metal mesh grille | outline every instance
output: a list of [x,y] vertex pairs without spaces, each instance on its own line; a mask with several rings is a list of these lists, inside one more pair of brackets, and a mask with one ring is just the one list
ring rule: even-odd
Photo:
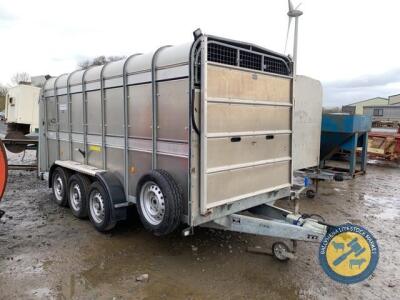
[[269,57],[264,57],[264,71],[272,73],[275,73],[283,75],[289,75],[288,72],[287,68],[283,62],[278,60],[273,59]]
[[208,44],[208,60],[211,61],[224,64],[231,65],[237,65],[237,49],[221,45],[219,44],[212,43]]
[[208,60],[210,61],[228,65],[238,66],[244,68],[262,71],[272,73],[284,75],[290,75],[290,71],[286,63],[279,58],[275,58],[262,54],[244,50],[239,48],[222,45],[218,43],[208,43]]
[[258,70],[262,70],[262,56],[258,54],[245,51],[240,51],[240,67]]

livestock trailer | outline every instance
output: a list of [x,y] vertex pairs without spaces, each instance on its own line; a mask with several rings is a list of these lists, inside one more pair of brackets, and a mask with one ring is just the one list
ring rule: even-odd
[[[292,196],[293,160],[293,64],[290,57],[251,44],[208,35],[198,34],[192,42],[177,46],[163,46],[150,53],[132,55],[122,60],[49,79],[44,86],[40,103],[40,150],[39,163],[40,175],[49,180],[56,202],[60,205],[69,205],[74,215],[81,218],[88,216],[95,227],[101,231],[111,230],[117,221],[127,218],[127,208],[135,203],[143,226],[157,235],[169,234],[183,224],[183,235],[190,235],[196,225],[297,240],[318,241],[324,236],[327,228],[316,221],[274,206],[275,200]],[[288,248],[282,244],[274,244],[274,253],[286,260]]]

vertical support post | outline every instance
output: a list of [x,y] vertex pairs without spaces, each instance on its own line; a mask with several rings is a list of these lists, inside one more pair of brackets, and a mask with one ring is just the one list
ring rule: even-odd
[[106,119],[105,121],[106,116],[105,111],[105,100],[104,79],[104,71],[108,63],[107,63],[103,65],[103,66],[100,73],[100,91],[101,111],[101,130],[102,140],[101,138],[102,146],[102,166],[105,171],[107,165],[106,158],[106,129],[105,130],[106,124]]
[[266,56],[262,55],[261,64],[261,71],[264,71],[265,65],[265,57]]
[[154,53],[152,59],[151,69],[152,85],[152,168],[153,170],[157,168],[157,143],[158,121],[158,90],[156,68],[157,57],[160,51],[165,48],[171,46],[167,45],[168,46],[163,46],[157,49]]
[[295,30],[294,37],[293,54],[293,76],[295,77],[297,73],[297,58],[298,40],[298,17],[295,17]]
[[204,215],[207,214],[207,135],[208,131],[207,120],[207,60],[208,54],[207,37],[203,35],[201,43],[201,96],[200,110],[201,116],[201,123],[200,146],[200,213]]
[[365,132],[362,137],[362,145],[361,162],[361,170],[364,174],[366,171],[367,160],[368,150],[368,132]]
[[59,104],[57,92],[57,82],[62,75],[61,75],[54,81],[54,85],[53,87],[55,100],[56,108],[56,132],[57,150],[57,160],[61,159],[60,158],[60,138],[59,133],[60,129],[59,112]]
[[[187,173],[188,175],[188,212],[188,224],[193,225],[192,214],[192,209],[193,197],[197,198],[197,195],[193,195],[192,186],[192,171],[193,159],[192,154],[193,149],[194,133],[193,122],[192,118],[196,115],[191,113],[194,112],[194,106],[196,105],[195,98],[195,82],[197,82],[197,72],[194,70],[198,70],[195,67],[197,63],[198,52],[196,52],[197,47],[201,39],[197,38],[191,47],[189,59],[189,108],[188,115],[189,137],[189,157]],[[195,163],[196,167],[198,165]],[[195,169],[198,170],[198,168]]]
[[290,184],[293,185],[293,176],[294,178],[293,171],[294,173],[293,166],[293,152],[294,154],[293,145],[293,133],[294,115],[294,111],[296,103],[295,90],[296,79],[295,66],[295,62],[292,62],[292,71],[291,86],[290,97],[290,101],[292,105],[289,109],[290,109],[290,158],[291,156],[290,163]]
[[358,132],[356,132],[351,139],[350,144],[350,153],[349,168],[349,172],[351,176],[355,176],[354,175],[356,168],[356,163],[357,159],[356,155],[358,136]]
[[[47,107],[47,101],[45,95],[46,89],[45,91],[46,84],[45,84],[42,91],[42,97],[44,112],[44,121],[45,123],[43,127],[44,129],[44,134],[43,132],[45,143],[45,155],[46,159],[45,170],[48,171],[49,169],[49,158],[48,139],[48,126]],[[39,147],[41,147],[40,145],[39,143]]]
[[90,68],[89,68],[84,71],[84,72],[82,76],[82,90],[83,110],[83,128],[84,148],[84,164],[88,165],[88,152],[87,131],[87,97],[86,88],[85,77],[87,73]]
[[124,118],[124,182],[125,194],[126,200],[129,200],[129,102],[131,95],[129,95],[128,84],[127,80],[128,82],[127,66],[130,59],[136,56],[140,55],[139,52],[138,54],[134,54],[128,57],[125,61],[123,67],[123,84]]
[[68,116],[69,136],[69,160],[72,160],[73,158],[73,150],[72,131],[72,99],[70,83],[70,79],[72,75],[78,71],[78,70],[69,74],[67,80],[67,91],[68,111]]

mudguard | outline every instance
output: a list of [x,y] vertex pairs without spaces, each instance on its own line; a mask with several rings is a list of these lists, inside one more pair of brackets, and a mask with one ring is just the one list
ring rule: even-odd
[[115,174],[105,171],[103,172],[96,172],[95,176],[99,182],[100,182],[107,192],[110,198],[112,205],[112,218],[116,221],[125,220],[127,217],[127,207],[129,204],[126,199],[124,189],[121,183]]

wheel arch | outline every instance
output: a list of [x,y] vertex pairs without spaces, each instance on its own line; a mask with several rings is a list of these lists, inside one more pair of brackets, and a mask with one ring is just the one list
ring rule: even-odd
[[114,173],[107,171],[101,172],[96,172],[95,176],[94,176],[107,192],[111,202],[112,212],[112,217],[115,221],[124,220],[127,218],[127,212],[126,208],[129,204],[126,198],[123,186],[118,178]]
[[53,187],[52,180],[53,182],[52,178],[54,171],[54,169],[58,166],[54,164],[50,167],[48,177],[48,187],[51,188]]

